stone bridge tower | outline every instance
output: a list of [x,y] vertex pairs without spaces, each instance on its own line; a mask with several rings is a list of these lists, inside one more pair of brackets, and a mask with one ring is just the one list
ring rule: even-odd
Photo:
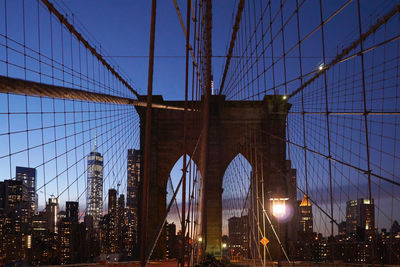
[[[199,111],[188,112],[187,119],[187,132],[186,151],[184,151],[183,140],[184,112],[179,110],[159,109],[153,109],[152,117],[151,156],[151,163],[148,214],[148,239],[151,240],[156,233],[158,227],[164,216],[166,208],[166,190],[168,177],[176,161],[185,153],[191,156],[194,150],[193,159],[197,166],[205,164],[206,174],[202,173],[200,204],[200,218],[198,234],[202,237],[204,252],[213,254],[217,257],[221,255],[222,215],[222,191],[223,177],[226,169],[230,162],[240,153],[249,161],[253,168],[252,154],[258,153],[263,159],[264,188],[266,203],[272,198],[276,196],[287,197],[286,166],[286,151],[285,134],[286,118],[290,105],[280,96],[268,95],[261,101],[226,101],[224,96],[212,95],[210,101],[207,162],[200,162],[200,155],[199,138],[201,131],[201,115]],[[140,140],[142,149],[144,147],[145,115],[145,107],[136,107],[140,118],[141,136]],[[184,107],[184,101],[164,101],[161,96],[153,96],[153,103],[165,104],[169,106]],[[161,238],[153,254],[154,258],[165,258],[165,238]],[[285,227],[280,226],[281,240],[285,240]],[[202,103],[197,101],[192,108],[199,109]],[[272,233],[268,239],[273,240]],[[266,204],[266,210],[271,206]]]

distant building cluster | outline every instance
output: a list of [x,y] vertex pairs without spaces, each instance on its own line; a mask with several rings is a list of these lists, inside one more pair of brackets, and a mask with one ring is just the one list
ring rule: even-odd
[[[372,200],[360,199],[346,202],[346,221],[342,222],[338,225],[338,235],[331,237],[325,237],[320,233],[313,232],[313,219],[312,206],[305,195],[303,200],[297,202],[297,213],[294,217],[298,231],[296,241],[289,239],[287,246],[290,259],[300,261],[329,262],[333,260],[348,263],[370,263],[373,256],[376,263],[385,264],[399,264],[400,246],[400,226],[398,222],[394,221],[390,229],[382,229],[380,234],[374,226],[374,204]],[[228,245],[223,254],[233,259],[252,258],[251,249],[251,244],[248,240],[252,238],[252,232],[248,226],[249,221],[249,217],[247,215],[240,217],[231,217],[228,221],[228,227],[229,237],[221,237],[227,239]],[[372,249],[375,245],[375,255],[372,254]]]
[[53,197],[48,199],[44,210],[38,212],[38,204],[36,192],[36,172],[35,168],[16,167],[16,179],[0,182],[0,264],[24,261],[34,265],[70,264],[105,260],[110,261],[133,259],[138,256],[138,243],[139,191],[141,167],[140,151],[132,149],[128,150],[127,182],[128,180],[126,206],[124,194],[118,194],[117,189],[110,189],[108,193],[108,213],[103,215],[103,156],[95,150],[88,155],[87,198],[87,208],[84,216],[80,216],[79,203],[71,201],[65,202],[65,210],[60,210],[58,199]]
[[[325,237],[320,233],[314,232],[313,223],[313,206],[305,194],[302,200],[290,203],[295,203],[294,216],[288,223],[286,248],[290,259],[298,261],[325,262],[331,261],[349,263],[358,263],[362,264],[374,262],[381,264],[400,264],[400,226],[398,222],[394,221],[390,229],[381,229],[380,234],[375,226],[374,200],[363,199],[362,198],[346,202],[346,220],[337,225],[338,233],[336,236]],[[243,258],[259,258],[259,254],[263,246],[260,241],[259,248],[254,249],[254,240],[257,239],[257,232],[250,230],[258,227],[256,223],[252,222],[253,218],[247,215],[239,217],[232,217],[228,219],[228,228],[229,236],[223,236],[222,239],[227,241],[227,245],[223,255],[228,256],[233,260],[237,260]],[[270,236],[269,242],[276,242],[273,236]],[[292,176],[296,174],[292,171]]]
[[[49,198],[44,209],[39,212],[36,191],[37,174],[35,168],[16,167],[16,179],[0,182],[0,264],[25,261],[33,265],[71,264],[88,262],[132,260],[138,258],[139,221],[140,213],[141,155],[140,150],[128,149],[127,154],[127,183],[126,200],[124,194],[119,194],[118,189],[109,189],[107,197],[108,201],[108,211],[104,214],[103,201],[103,156],[95,150],[88,155],[87,198],[87,208],[84,214],[79,212],[79,202],[67,201],[64,210],[60,210],[59,200],[54,197]],[[284,245],[287,249],[289,258],[293,260],[318,262],[341,261],[347,263],[361,263],[400,264],[400,224],[395,220],[390,229],[381,229],[380,234],[375,225],[375,210],[374,199],[357,199],[346,202],[346,220],[337,224],[337,235],[326,237],[314,231],[313,205],[306,194],[300,201],[296,198],[296,171],[291,168],[288,161],[289,174],[288,185],[288,204],[294,207],[293,216],[287,224],[286,233],[287,239]],[[256,220],[257,212],[251,209],[257,207],[256,197],[252,193],[249,213],[240,217],[231,217],[228,221],[228,236],[222,236],[222,254],[232,259],[251,258],[258,258],[262,252],[263,243],[276,242],[273,236],[269,236],[269,240],[265,240],[261,237],[258,247],[253,247],[260,235],[253,230],[261,226]],[[176,234],[176,224],[167,222],[165,226],[166,246],[166,258],[179,258],[181,245],[184,241],[187,254],[193,241],[187,235],[183,242],[180,230]],[[257,217],[262,218],[263,214],[259,212]],[[252,175],[252,186],[256,182]]]
[[[166,258],[169,259],[179,258],[180,254],[180,250],[182,246],[182,232],[180,229],[177,233],[176,230],[176,226],[174,222],[170,223],[166,222],[165,228],[166,236]],[[188,255],[190,246],[193,242],[193,241],[186,233],[185,242],[185,255]]]
[[[298,224],[299,228],[298,233],[298,239],[295,244],[291,248],[291,255],[295,260],[322,262],[335,260],[350,263],[369,263],[373,261],[384,264],[397,264],[399,261],[396,256],[400,251],[400,229],[395,229],[396,221],[394,222],[391,233],[387,233],[383,228],[380,235],[375,227],[374,216],[374,201],[365,199],[350,200],[346,204],[346,221],[342,222],[338,224],[338,234],[335,236],[325,237],[321,234],[313,231],[313,224],[312,205],[308,201],[305,195],[303,199],[298,206]],[[391,243],[391,249],[384,249],[389,242]]]

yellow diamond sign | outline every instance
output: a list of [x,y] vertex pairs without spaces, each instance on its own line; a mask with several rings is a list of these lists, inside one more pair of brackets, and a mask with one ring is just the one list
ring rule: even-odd
[[265,237],[264,237],[260,240],[261,244],[263,244],[265,247],[269,242],[269,240]]

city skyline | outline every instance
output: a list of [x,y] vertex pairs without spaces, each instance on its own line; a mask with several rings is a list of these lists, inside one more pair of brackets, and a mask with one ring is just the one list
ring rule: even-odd
[[399,3],[392,1],[253,0],[121,1],[98,0],[95,4],[83,1],[39,0],[0,0],[0,263],[21,260],[34,264],[55,264],[140,260],[143,267],[149,259],[177,258],[178,266],[199,263],[208,254],[220,261],[225,256],[233,260],[253,259],[253,264],[268,261],[287,261],[346,262],[382,264],[395,263],[400,253],[400,175],[400,50]]
[[[103,104],[85,103],[77,104],[70,100],[50,99],[27,96],[9,95],[9,99],[1,94],[0,117],[8,121],[8,112],[17,113],[10,115],[10,132],[21,131],[29,120],[29,128],[40,129],[40,125],[57,128],[56,132],[50,129],[41,135],[40,131],[29,131],[26,139],[18,134],[11,137],[13,158],[4,157],[0,161],[0,179],[8,179],[16,177],[15,166],[33,167],[37,169],[39,202],[38,207],[43,211],[47,200],[52,194],[63,200],[78,200],[81,208],[85,200],[85,193],[80,190],[86,188],[86,155],[93,150],[96,131],[98,138],[98,146],[111,166],[105,166],[105,187],[103,193],[121,183],[121,189],[126,187],[126,176],[123,159],[125,151],[130,148],[138,149],[137,132],[128,134],[124,126],[137,123],[138,119],[134,110],[126,107],[122,108]],[[87,25],[99,41],[108,50],[114,51],[114,38],[104,36],[115,36],[119,18],[113,17],[113,23],[107,26],[100,14],[104,7],[113,14],[127,10],[132,7],[111,6],[106,2],[101,2],[94,13],[88,11],[91,7],[72,0],[67,7],[61,4],[68,13],[72,11],[83,25]],[[341,166],[333,167],[333,176],[337,181],[333,185],[334,198],[343,198],[341,203],[336,203],[335,216],[344,216],[345,194],[360,194],[365,198],[367,194],[367,182],[359,172],[350,169],[346,175],[359,181],[355,186],[347,181],[343,183],[338,181],[343,177]],[[319,167],[309,173],[310,182],[309,186],[310,194],[319,203],[328,203],[327,193],[319,196],[318,192],[328,191],[327,167],[316,159],[312,159]],[[179,28],[170,27],[180,41],[166,42],[168,47],[158,45],[159,64],[172,60],[183,63],[183,58],[176,57],[169,59],[160,56],[176,51],[179,56],[185,43]],[[225,19],[215,25],[215,54],[224,54],[226,41],[230,37],[226,30],[233,19],[228,16],[218,16]],[[373,180],[372,193],[377,201],[381,214],[389,214],[390,197],[385,199],[383,194],[378,197],[380,191],[391,192],[387,183]],[[147,82],[144,73],[146,68],[138,67],[138,61],[146,63],[147,59],[137,58],[135,62],[129,62],[123,57],[114,57],[116,61],[125,69],[134,67],[132,72],[143,73],[132,78],[142,89]],[[117,125],[119,137],[126,134],[137,136],[129,140],[125,140],[121,147],[113,150],[111,138],[115,135],[110,128]],[[138,44],[137,51],[147,55],[146,34],[139,34],[144,37],[143,42],[135,42],[134,36],[124,35],[125,43]],[[17,40],[22,37],[21,22],[10,18],[9,31]],[[140,10],[151,8],[147,2],[143,7],[134,6],[132,10],[137,14],[136,18],[144,23],[149,21],[148,15]],[[172,86],[170,81],[171,77],[163,74],[156,82],[156,90],[164,89],[164,84]],[[397,165],[391,165],[390,161],[380,160],[382,168],[394,174],[399,172]],[[39,77],[29,73],[27,78],[62,85],[63,83],[57,79],[53,81],[47,77]],[[167,25],[179,25],[179,20],[174,16],[170,18],[162,15],[161,21],[165,21]],[[5,124],[0,126],[0,141],[8,142],[7,135],[8,129]],[[215,4],[216,15],[225,13],[227,1]],[[165,99],[181,98],[177,90],[166,90]],[[320,66],[320,58],[307,58],[307,66]],[[128,55],[132,54],[132,49],[118,44],[118,51]],[[221,69],[223,60],[216,58],[213,62],[215,72]],[[365,4],[365,14],[372,13],[377,8],[372,4]],[[305,188],[305,173],[299,173],[299,187]],[[45,112],[45,116],[30,114],[28,119],[21,113],[25,111],[34,112]],[[20,10],[20,3],[9,3],[8,10]],[[174,88],[183,83],[183,77],[174,74],[174,80],[182,81],[173,84]],[[165,11],[174,11],[173,5],[159,3]],[[101,121],[112,116],[118,117],[116,124]],[[390,219],[380,215],[383,227],[390,225]],[[10,149],[5,146],[0,149],[0,155],[8,155]],[[131,118],[129,122],[122,122],[122,114],[130,114]],[[389,151],[393,149],[386,142],[382,142],[382,148]],[[18,77],[22,75],[19,71],[11,69],[11,74]],[[82,118],[78,119],[71,114],[75,112],[82,112]],[[330,47],[326,53],[337,53],[337,48]],[[64,122],[68,124],[64,131],[58,122]],[[294,167],[302,171],[300,159]],[[175,182],[179,179],[180,175],[171,174]],[[317,183],[320,176],[324,176],[324,183]],[[36,7],[31,3],[27,3],[26,9]],[[160,43],[168,37],[161,33]],[[49,144],[45,147],[37,147],[41,142]],[[60,57],[60,50],[55,50],[56,58]],[[216,84],[220,75],[214,72]],[[36,148],[26,150],[28,143]],[[34,31],[26,37],[35,38]],[[43,51],[50,52],[49,47],[44,47]],[[59,78],[63,75],[59,72],[54,74]],[[42,34],[43,35],[50,31],[47,27]],[[343,153],[346,160],[348,155],[342,151],[336,151]],[[139,27],[139,33],[147,30]],[[29,103],[28,110],[25,109],[27,100]],[[399,192],[396,188],[393,193],[394,196]],[[110,29],[100,33],[100,29]],[[30,46],[37,47],[34,41]],[[89,84],[90,90],[96,87]],[[111,160],[117,160],[118,166]],[[383,7],[377,11],[382,13]],[[97,28],[97,24],[105,26]],[[75,57],[74,64],[79,61]],[[98,110],[91,114],[90,110]],[[65,60],[71,61],[66,55]],[[56,43],[62,42],[57,38]],[[371,143],[376,147],[380,145]],[[88,71],[93,71],[91,66]],[[93,123],[96,129],[92,129]],[[9,110],[4,108],[10,106]]]
[[[103,189],[103,193],[105,193],[102,199],[105,204],[103,206],[103,210],[101,214],[103,215],[107,214],[108,206],[108,200],[107,202],[108,197],[108,190],[113,189],[119,188],[117,184],[115,187],[108,189]],[[79,220],[82,221],[84,217],[87,212],[87,205],[81,201],[79,201]],[[60,210],[65,210],[66,208],[65,203],[70,200],[65,198],[59,200]],[[383,229],[389,229],[394,221],[389,221],[385,224],[380,226],[378,230]],[[179,162],[181,159],[175,163],[176,169],[174,166],[176,177],[180,177]],[[42,203],[42,205],[38,204],[38,211],[46,211],[46,206],[49,202],[47,201],[46,203]],[[224,196],[223,202],[226,203],[235,202],[241,198],[234,199],[236,198],[225,198]],[[344,200],[340,205],[342,208],[344,211],[349,200]],[[338,218],[343,218],[337,220],[338,222],[345,221],[346,217],[344,213],[341,217],[335,217]],[[172,208],[171,213],[172,218],[176,215],[176,210]],[[178,230],[180,229],[180,225],[177,219],[171,219],[177,224]],[[297,200],[301,200],[301,192],[297,192]],[[330,234],[327,230],[325,233],[322,229],[323,236],[329,236]],[[179,198],[177,198],[178,207],[181,207],[181,202]],[[225,234],[228,228],[224,227],[223,231]],[[335,228],[335,234],[339,231],[337,226]],[[335,216],[340,216],[340,214],[336,213],[337,211],[334,212]],[[127,192],[128,188],[120,188]],[[400,217],[398,217],[393,220],[400,220]],[[390,201],[389,197],[386,201]],[[88,158],[91,154],[89,152]],[[25,167],[19,166],[22,168],[27,168]],[[314,210],[318,208],[313,207]],[[338,192],[335,189],[334,192]],[[381,201],[385,201],[383,198]],[[239,208],[238,211],[242,211]],[[234,212],[232,209],[230,212]],[[341,190],[343,191],[343,187]],[[106,190],[107,192],[104,192]]]

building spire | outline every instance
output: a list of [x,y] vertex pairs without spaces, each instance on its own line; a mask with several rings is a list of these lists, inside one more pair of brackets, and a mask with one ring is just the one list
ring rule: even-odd
[[311,205],[306,194],[305,193],[302,201],[300,204],[300,206],[311,206]]

